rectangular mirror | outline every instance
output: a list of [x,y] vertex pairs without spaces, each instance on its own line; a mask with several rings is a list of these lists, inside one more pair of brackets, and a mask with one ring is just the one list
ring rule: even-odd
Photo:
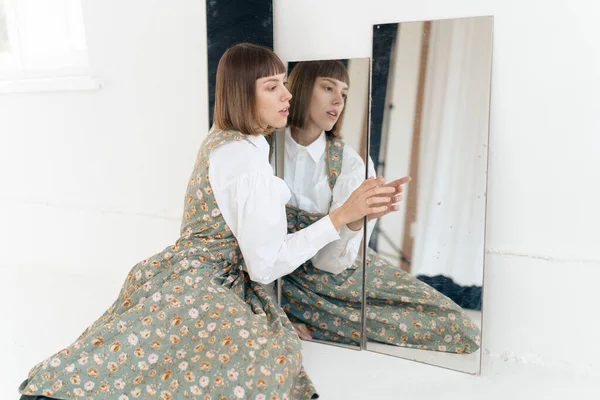
[[[277,175],[286,181],[292,195],[287,210],[289,234],[308,226],[343,204],[350,195],[365,179],[366,130],[368,118],[368,100],[370,59],[364,58],[343,60],[317,60],[293,62],[288,63],[288,88],[292,95],[288,127],[276,133]],[[278,294],[281,305],[302,338],[356,349],[360,349],[362,330],[362,313],[363,275],[361,250],[363,236],[362,221],[358,221],[358,226],[342,226],[339,240],[331,243],[291,274],[278,280]]]
[[493,21],[492,16],[376,25],[373,29],[372,94],[369,155],[374,169],[388,181],[408,175],[413,179],[404,189],[399,211],[388,214],[378,219],[367,249],[365,327],[367,333],[365,346],[368,350],[474,374],[480,372],[480,358],[488,145]]

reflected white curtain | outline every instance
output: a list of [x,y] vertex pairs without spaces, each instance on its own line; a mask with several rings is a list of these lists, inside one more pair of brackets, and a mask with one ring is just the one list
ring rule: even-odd
[[412,233],[415,238],[411,274],[432,276],[440,274],[451,278],[460,285],[482,285],[484,240],[485,200],[491,57],[491,19],[474,18],[457,20],[437,21],[432,24],[427,70],[420,149],[419,182],[414,182],[418,192],[417,219]]

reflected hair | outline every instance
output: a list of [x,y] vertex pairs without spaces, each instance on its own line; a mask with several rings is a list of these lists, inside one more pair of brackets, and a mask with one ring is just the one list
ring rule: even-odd
[[[349,73],[343,63],[337,60],[320,60],[318,61],[303,61],[296,64],[290,74],[288,80],[288,88],[293,97],[290,103],[290,113],[288,121],[288,125],[295,128],[302,129],[307,125],[310,117],[309,113],[313,90],[317,78],[332,78],[350,85]],[[346,107],[344,108],[333,128],[328,133],[338,138],[341,134],[341,129]]]
[[282,74],[286,72],[285,66],[276,54],[271,50],[265,47],[247,43],[240,43],[226,50],[219,62],[216,75],[215,98],[213,119],[215,127],[225,130],[235,130],[248,135],[261,135],[268,134],[269,128],[265,131],[260,128],[261,122],[258,113],[256,98],[256,79]]

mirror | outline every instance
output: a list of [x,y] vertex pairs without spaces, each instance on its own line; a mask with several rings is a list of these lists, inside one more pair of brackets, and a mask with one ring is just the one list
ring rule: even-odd
[[[341,60],[320,60],[293,62],[288,63],[288,88],[292,94],[287,128],[276,133],[277,174],[286,182],[292,195],[288,205],[288,231],[292,233],[309,225],[340,206],[365,179],[366,128],[368,119],[369,58]],[[358,226],[343,227],[340,232],[340,239],[331,243],[291,274],[278,280],[280,304],[296,328],[301,338],[358,349],[361,344],[363,275],[361,251],[363,235],[362,221],[358,221]]]
[[375,171],[389,180],[408,175],[413,179],[404,190],[400,210],[378,219],[368,245],[366,266],[366,350],[377,352],[475,374],[480,372],[480,362],[486,185],[493,17],[475,17],[457,19],[374,25],[373,30],[372,94],[369,155]]

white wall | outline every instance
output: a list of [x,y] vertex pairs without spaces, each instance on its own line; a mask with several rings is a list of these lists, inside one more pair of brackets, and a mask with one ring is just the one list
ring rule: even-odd
[[5,343],[0,376],[0,398],[16,398],[16,388],[33,365],[71,342],[113,302],[129,270],[136,262],[161,250],[179,237],[180,215],[187,183],[198,148],[208,129],[205,2],[191,0],[171,2],[141,0],[129,1],[104,0],[100,2],[87,0],[83,4],[91,68],[103,87],[97,92],[36,93],[0,96],[0,273],[2,277],[0,342]]
[[[542,393],[561,399],[572,396],[575,385],[585,393],[600,388],[586,376],[600,371],[596,286],[600,278],[600,250],[597,246],[600,196],[595,184],[600,176],[598,103],[600,60],[595,39],[600,34],[598,5],[580,0],[555,6],[541,1],[443,1],[373,0],[356,4],[340,0],[274,1],[276,46],[286,59],[369,57],[370,23],[496,14],[496,31],[491,147],[484,334],[485,357],[483,377],[473,377],[365,352],[360,353],[309,343],[305,345],[306,367],[326,400],[369,398],[430,398],[444,393],[446,398],[529,398]],[[205,2],[190,1],[83,1],[91,65],[104,87],[97,93],[61,93],[0,96],[0,266],[2,274],[0,342],[5,344],[0,371],[1,398],[16,398],[16,387],[33,364],[69,343],[113,301],[128,270],[141,259],[163,248],[177,238],[182,197],[198,146],[207,130]],[[498,364],[500,352],[510,362]]]
[[[10,229],[2,231],[1,243],[10,250],[2,259],[2,265],[21,266],[51,264],[69,272],[85,269],[97,272],[121,273],[144,252],[154,252],[178,234],[177,228],[186,185],[199,144],[207,130],[206,50],[204,5],[190,0],[169,6],[159,1],[99,2],[84,1],[84,9],[91,68],[104,88],[97,92],[0,95],[2,196],[2,219]],[[110,215],[122,215],[115,225],[109,221]],[[73,242],[68,246],[56,246],[67,238]],[[140,217],[145,227],[132,220],[133,216]],[[157,221],[172,227],[168,233]],[[81,259],[94,253],[82,266]]]

